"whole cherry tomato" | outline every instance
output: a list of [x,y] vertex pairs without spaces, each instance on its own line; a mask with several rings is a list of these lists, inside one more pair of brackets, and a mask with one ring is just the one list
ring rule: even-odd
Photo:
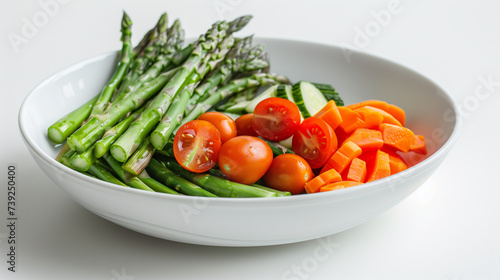
[[310,166],[306,160],[299,156],[294,154],[281,154],[274,158],[271,165],[263,178],[266,186],[282,191],[287,191],[293,194],[298,194],[303,193],[305,184],[313,178],[314,174]]
[[218,164],[221,171],[229,180],[244,184],[253,184],[265,174],[273,160],[273,154],[271,149],[265,141],[253,136],[236,136],[223,144],[219,152]]
[[252,113],[248,113],[241,116],[236,119],[235,121],[237,128],[237,135],[239,136],[241,135],[258,136],[258,135],[252,127],[251,123],[254,115]]
[[233,137],[237,136],[237,129],[235,121],[227,115],[219,112],[212,111],[204,113],[197,118],[199,120],[204,120],[209,122],[213,124],[218,130],[220,134],[222,144],[228,140]]

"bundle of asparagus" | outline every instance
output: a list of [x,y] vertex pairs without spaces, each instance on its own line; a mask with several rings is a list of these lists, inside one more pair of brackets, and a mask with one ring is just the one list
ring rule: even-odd
[[80,107],[63,117],[48,128],[48,138],[55,144],[64,144],[57,158],[61,163],[75,170],[106,181],[143,190],[186,195],[244,197],[281,196],[289,194],[259,186],[250,186],[238,184],[208,174],[198,175],[183,169],[167,158],[159,156],[172,140],[176,130],[184,123],[193,119],[230,97],[247,92],[255,92],[259,87],[272,84],[289,84],[287,77],[269,73],[269,61],[263,45],[252,46],[252,37],[238,38],[232,35],[247,25],[252,16],[242,16],[230,22],[217,21],[195,41],[184,46],[184,31],[178,19],[168,26],[168,15],[164,13],[153,28],[149,30],[134,48],[131,43],[131,30],[132,22],[125,12],[121,24],[121,34],[122,48],[119,54],[119,61],[111,78],[99,94]]

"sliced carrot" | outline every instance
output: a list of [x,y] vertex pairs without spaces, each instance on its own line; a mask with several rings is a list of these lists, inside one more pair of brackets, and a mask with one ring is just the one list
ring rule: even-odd
[[360,182],[364,182],[366,177],[367,170],[366,166],[366,162],[359,158],[354,158],[351,162],[350,166],[346,173],[344,180]]
[[366,106],[369,106],[379,108],[383,110],[384,110],[387,108],[388,104],[387,102],[379,100],[373,100],[375,99],[371,100],[365,100],[358,103],[351,104],[346,106],[347,107],[353,109],[353,110],[359,108]]
[[342,181],[342,177],[341,176],[336,170],[336,169],[331,168],[333,169],[331,169],[319,174],[317,177],[320,177],[323,181],[326,184],[324,185],[340,181]]
[[392,175],[407,169],[408,168],[408,164],[406,162],[399,154],[394,151],[387,149],[383,149],[381,150],[385,152],[389,155],[389,159],[391,174]]
[[379,126],[379,130],[381,131],[384,144],[394,148],[405,153],[409,151],[411,146],[415,140],[415,136],[413,132],[408,128],[386,123],[384,123]]
[[420,135],[415,135],[415,138],[412,144],[411,145],[409,150],[416,153],[421,154],[425,154],[427,153],[427,149],[425,140],[424,136]]
[[382,123],[387,123],[396,125],[401,126],[403,126],[396,118],[387,112],[379,108],[369,106],[365,106],[361,108],[364,108],[375,111],[381,114],[383,118]]
[[330,100],[321,110],[317,112],[314,116],[322,119],[326,122],[335,130],[342,122],[342,118],[340,114],[339,110],[336,104],[333,100]]
[[359,114],[355,112],[351,109],[346,107],[339,106],[338,108],[340,115],[342,119],[342,123],[339,126],[345,133],[350,134],[356,129],[360,127],[364,127],[364,122]]
[[308,193],[314,193],[319,192],[320,188],[325,185],[325,183],[321,177],[317,176],[316,176],[305,184],[305,191]]
[[325,172],[333,168],[339,173],[342,173],[348,165],[349,165],[353,158],[357,157],[362,154],[362,149],[357,145],[350,141],[346,141],[348,142],[343,143],[340,147],[332,156],[324,166],[320,172],[321,173]]
[[362,182],[350,181],[341,181],[339,182],[328,184],[324,186],[320,189],[320,192],[330,191],[335,190],[342,189],[359,185],[363,184]]
[[370,108],[361,107],[353,110],[358,113],[361,117],[364,122],[364,128],[377,129],[379,125],[383,122],[384,119],[382,115],[378,112],[374,110],[368,109]]
[[372,169],[367,178],[367,182],[369,182],[384,178],[391,175],[389,155],[381,150],[377,150]]
[[378,100],[366,100],[361,102],[353,104],[346,106],[347,107],[354,110],[355,109],[367,106],[378,108],[388,113],[398,120],[400,124],[404,126],[405,122],[405,114],[404,110],[397,106],[392,104],[389,104],[386,102]]
[[377,130],[371,129],[362,128],[358,128],[345,140],[346,142],[351,141],[362,149],[362,151],[376,150],[382,148],[384,141],[381,132]]

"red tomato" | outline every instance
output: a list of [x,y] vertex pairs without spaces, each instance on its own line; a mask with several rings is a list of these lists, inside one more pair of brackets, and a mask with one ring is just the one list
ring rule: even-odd
[[238,136],[228,140],[221,147],[218,160],[219,168],[223,174],[227,176],[229,180],[244,184],[253,184],[265,174],[272,162],[273,158],[272,150],[266,142],[253,136]]
[[272,97],[263,100],[256,105],[254,112],[254,116],[252,120],[252,126],[259,136],[274,141],[280,141],[288,138],[294,134],[300,124],[301,117],[298,107],[292,102],[284,98]]
[[252,113],[248,113],[237,118],[235,121],[237,128],[237,135],[239,136],[241,135],[258,136],[258,135],[252,127],[251,123],[253,118],[253,114]]
[[235,121],[227,115],[219,112],[212,111],[204,113],[197,118],[199,120],[204,120],[209,122],[213,124],[219,131],[222,144],[228,140],[233,137],[237,136],[237,129]]
[[304,158],[310,165],[314,169],[322,167],[326,163],[337,148],[337,140],[334,130],[324,121],[316,117],[309,117],[303,121],[293,136],[292,141],[292,149],[294,153]]
[[293,194],[299,194],[304,192],[305,184],[313,178],[314,174],[310,166],[306,160],[299,156],[294,154],[281,154],[274,158],[271,165],[263,178],[266,186],[282,191],[287,191]]
[[173,151],[177,162],[186,169],[193,172],[199,173],[207,171],[217,163],[218,155],[221,145],[220,134],[216,127],[207,121],[201,120],[193,120],[181,126],[174,137]]

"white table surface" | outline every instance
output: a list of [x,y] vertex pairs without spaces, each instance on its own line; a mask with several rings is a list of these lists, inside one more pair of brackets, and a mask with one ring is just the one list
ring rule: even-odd
[[[63,0],[12,1],[0,0],[0,95],[0,111],[2,123],[0,178],[0,279],[337,279],[437,279],[441,280],[500,279],[500,184],[496,180],[500,170],[500,118],[496,115],[500,108],[500,1],[269,1],[218,0],[202,1],[97,1]],[[126,10],[134,22],[135,42],[155,23],[161,12],[167,11],[171,18],[180,18],[188,36],[197,36],[218,18],[230,19],[245,14],[253,14],[254,18],[241,34],[295,39],[347,46],[399,62],[428,76],[452,94],[462,109],[463,128],[460,139],[440,168],[422,187],[400,204],[366,223],[347,231],[318,240],[286,245],[255,248],[225,248],[190,245],[157,239],[127,230],[94,215],[77,204],[43,174],[29,154],[21,139],[17,124],[17,114],[23,98],[43,79],[64,67],[101,53],[120,48],[119,26],[122,10]],[[8,238],[7,217],[7,168],[11,163],[17,167],[17,254],[16,273],[7,271]],[[326,241],[330,246],[320,259],[316,253]]]

